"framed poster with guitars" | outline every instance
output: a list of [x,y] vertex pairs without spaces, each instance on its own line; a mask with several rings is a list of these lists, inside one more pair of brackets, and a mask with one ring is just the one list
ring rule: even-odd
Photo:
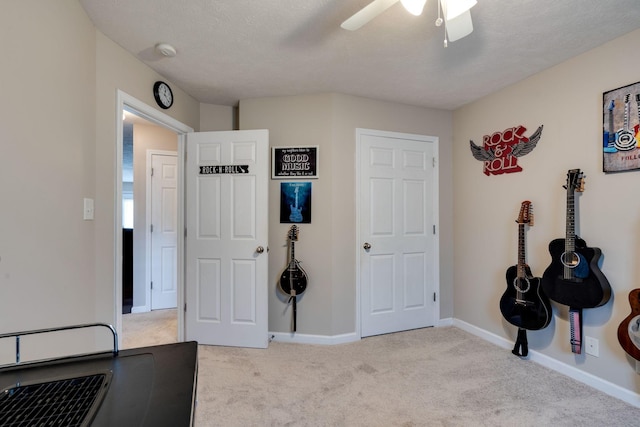
[[506,272],[507,288],[500,300],[500,309],[503,316],[507,321],[519,328],[515,347],[512,352],[516,355],[523,357],[527,357],[528,349],[526,334],[526,330],[537,330],[545,328],[550,323],[552,312],[550,301],[541,289],[539,277],[533,277],[530,268],[526,263],[525,248],[525,226],[533,226],[533,218],[532,205],[530,201],[522,201],[520,212],[516,221],[518,225],[518,263],[508,268]]
[[603,94],[603,172],[616,172],[640,169],[640,82],[608,91]]
[[573,353],[581,353],[582,309],[601,306],[608,302],[612,293],[610,284],[598,266],[598,262],[601,257],[601,250],[596,247],[589,247],[585,241],[577,236],[575,232],[575,221],[577,209],[575,202],[575,192],[584,192],[584,177],[580,169],[572,169],[567,172],[566,191],[566,234],[564,239],[556,239],[550,242],[549,251],[552,259],[551,263],[544,272],[542,278],[542,289],[551,300],[570,307],[569,316],[571,331],[571,344]]
[[279,283],[281,290],[286,294],[290,296],[288,302],[292,303],[292,329],[294,333],[297,328],[297,297],[306,291],[308,278],[306,273],[300,265],[299,261],[295,258],[295,243],[298,239],[298,226],[292,225],[288,233],[288,247],[289,251],[288,264],[281,275]]

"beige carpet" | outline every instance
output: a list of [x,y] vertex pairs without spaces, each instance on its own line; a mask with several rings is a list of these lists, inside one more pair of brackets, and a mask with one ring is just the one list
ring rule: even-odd
[[165,310],[156,310],[144,313],[126,314],[122,315],[122,349],[141,347],[153,345],[166,344],[177,342],[177,314],[176,309],[169,309]]
[[326,346],[272,342],[267,350],[204,346],[199,347],[198,403],[196,411],[196,426],[469,426],[640,426],[640,410],[572,379],[530,361],[519,359],[510,352],[454,327],[443,327],[416,330],[368,338],[354,343]]

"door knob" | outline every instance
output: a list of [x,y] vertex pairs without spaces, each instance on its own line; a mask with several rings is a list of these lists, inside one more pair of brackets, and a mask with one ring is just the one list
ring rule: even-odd
[[258,246],[256,249],[256,251],[258,254],[262,254],[264,252],[264,248],[262,246]]
[[368,251],[369,250],[371,249],[371,245],[369,243],[365,242],[363,246],[364,249]]

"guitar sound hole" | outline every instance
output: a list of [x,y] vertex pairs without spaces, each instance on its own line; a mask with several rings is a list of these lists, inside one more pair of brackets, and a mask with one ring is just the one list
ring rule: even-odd
[[530,282],[528,278],[524,277],[525,278],[520,278],[516,277],[514,280],[513,285],[516,290],[517,291],[524,294],[530,290]]
[[561,256],[560,260],[562,264],[566,267],[571,268],[575,268],[580,264],[581,260],[579,256],[576,252],[564,252]]

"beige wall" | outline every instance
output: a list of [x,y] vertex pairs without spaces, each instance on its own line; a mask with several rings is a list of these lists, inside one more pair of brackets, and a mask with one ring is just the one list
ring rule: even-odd
[[[3,1],[0,16],[0,37],[5,43],[3,64],[0,70],[4,90],[0,118],[0,184],[2,199],[0,215],[0,328],[3,332],[98,321],[114,323],[114,270],[115,192],[116,90],[120,89],[150,105],[154,105],[151,86],[160,76],[98,32],[76,0],[45,1],[25,0]],[[199,103],[174,86],[175,102],[168,114],[196,129],[199,121]],[[95,200],[95,221],[83,221],[83,200],[86,196]],[[63,342],[69,352],[75,350],[71,342]]]
[[[116,169],[116,98],[118,89],[150,106],[156,106],[152,92],[153,83],[158,79],[166,80],[100,33],[95,30],[96,94],[96,133],[95,137],[96,155],[96,213],[95,230],[96,240],[95,315],[97,320],[114,323],[115,302],[114,295],[114,271],[115,266],[114,251],[115,197]],[[199,110],[200,104],[173,84],[174,103],[171,109],[162,112],[195,129],[199,129],[200,114]]]
[[46,2],[30,0],[3,1],[0,16],[0,38],[4,44],[2,64],[0,70],[3,92],[0,114],[0,327],[3,332],[94,321],[95,282],[94,221],[83,221],[83,197],[94,198],[95,174],[95,29],[77,1]]
[[[296,246],[296,258],[300,259],[310,279],[308,287],[298,306],[298,333],[303,334],[333,336],[356,332],[356,277],[355,254],[359,245],[355,240],[355,128],[365,128],[436,136],[440,138],[440,183],[441,297],[440,301],[441,317],[449,317],[452,313],[452,229],[451,164],[452,114],[446,111],[427,109],[336,94],[315,95],[241,100],[240,105],[240,129],[269,128],[271,146],[319,145],[319,179],[312,180],[312,224],[300,224],[299,242]],[[290,312],[285,310],[286,299],[277,292],[278,279],[286,263],[286,238],[289,225],[279,223],[279,179],[270,182],[270,267],[269,331],[287,333],[290,329]]]
[[[640,378],[634,373],[635,365],[617,342],[617,326],[631,312],[627,297],[630,290],[639,287],[640,265],[634,261],[640,251],[640,200],[637,196],[640,171],[605,175],[602,171],[602,92],[639,81],[637,67],[615,66],[630,62],[629,52],[636,50],[640,40],[640,30],[581,55],[458,110],[454,114],[454,219],[455,229],[454,316],[488,332],[513,340],[517,330],[502,319],[498,306],[499,298],[506,289],[505,270],[517,262],[517,227],[515,223],[522,200],[530,200],[534,204],[535,224],[527,232],[527,256],[534,275],[541,276],[551,261],[547,243],[556,238],[565,238],[566,193],[563,187],[568,169],[581,168],[586,174],[585,192],[577,197],[577,232],[589,245],[601,248],[604,255],[601,268],[611,284],[615,296],[603,307],[584,310],[584,334],[599,339],[600,358],[573,354],[570,349],[566,306],[555,305],[553,321],[545,330],[528,332],[530,348],[569,365],[636,392],[640,391]],[[486,177],[482,172],[482,163],[472,157],[469,147],[469,139],[481,145],[483,136],[518,124],[528,127],[527,135],[543,123],[544,129],[541,140],[533,152],[519,159],[523,172]]]
[[218,131],[237,130],[237,114],[238,112],[236,107],[224,106],[200,103],[200,122],[199,120],[200,131]]

